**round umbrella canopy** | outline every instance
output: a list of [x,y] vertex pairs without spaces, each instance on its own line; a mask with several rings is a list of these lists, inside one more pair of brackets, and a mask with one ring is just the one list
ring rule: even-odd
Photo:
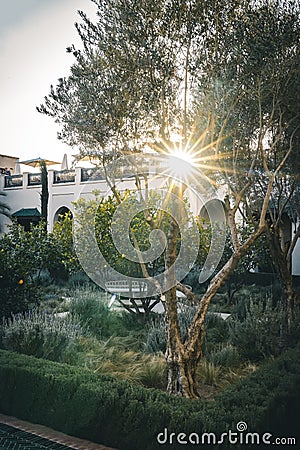
[[21,164],[29,165],[33,167],[37,167],[40,166],[41,162],[45,162],[47,166],[50,165],[56,165],[61,163],[59,162],[50,160],[43,158],[39,157],[33,159],[24,161],[20,161]]

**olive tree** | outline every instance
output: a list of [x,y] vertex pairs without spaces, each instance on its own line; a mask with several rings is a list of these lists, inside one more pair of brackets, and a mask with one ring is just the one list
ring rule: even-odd
[[[275,182],[293,152],[295,117],[280,113],[284,105],[281,90],[288,86],[297,51],[293,33],[299,29],[297,14],[289,12],[298,4],[292,1],[287,3],[263,1],[250,3],[243,0],[220,1],[202,0],[176,0],[152,2],[148,0],[92,0],[97,8],[98,20],[93,24],[84,13],[80,12],[81,22],[76,26],[83,43],[83,49],[67,48],[75,57],[70,76],[59,80],[38,110],[53,117],[61,126],[59,137],[69,144],[80,146],[82,155],[96,155],[115,198],[120,202],[116,186],[117,174],[105,169],[110,161],[149,149],[153,152],[164,153],[177,149],[172,136],[179,135],[179,147],[193,157],[193,161],[211,183],[223,184],[228,192],[226,210],[233,250],[218,272],[211,280],[204,295],[199,299],[176,280],[176,273],[172,269],[177,258],[180,228],[175,218],[170,220],[166,236],[164,259],[173,286],[165,292],[167,341],[168,393],[194,398],[199,396],[196,369],[201,356],[204,337],[204,320],[211,301],[222,285],[266,228],[269,204]],[[255,210],[256,219],[251,233],[245,238],[238,230],[238,216],[248,219],[245,209],[251,190],[262,177],[265,181],[262,198]],[[198,307],[184,341],[180,335],[176,289],[180,288]],[[282,145],[280,155],[272,167],[275,151],[286,127],[290,129],[290,139]],[[170,193],[184,198],[189,179],[179,185],[169,184]],[[135,166],[136,189],[148,184],[147,177]],[[151,278],[141,260],[143,275]],[[273,137],[269,146],[265,144],[271,132]],[[148,223],[155,229],[157,222],[152,220]],[[281,33],[273,34],[274,28]]]

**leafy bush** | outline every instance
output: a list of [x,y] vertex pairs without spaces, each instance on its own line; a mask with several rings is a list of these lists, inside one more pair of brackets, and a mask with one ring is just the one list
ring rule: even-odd
[[[206,336],[204,345],[206,354],[217,344],[226,342],[229,336],[228,325],[222,318],[213,313],[209,313],[206,315],[205,322]],[[165,352],[166,348],[166,337],[164,317],[160,315],[151,321],[147,329],[147,333],[143,348],[144,348],[145,353]],[[188,328],[195,314],[195,307],[191,307],[179,313],[178,317],[182,338],[185,339]]]
[[[16,416],[25,420],[46,425],[66,433],[125,450],[153,450],[161,448],[156,438],[166,427],[169,432],[196,433],[208,432],[223,433],[229,430],[236,431],[236,424],[242,420],[246,422],[250,432],[273,433],[274,436],[295,436],[298,430],[298,419],[300,412],[300,347],[298,346],[263,367],[217,396],[213,402],[195,401],[172,397],[158,391],[116,380],[106,375],[100,375],[83,368],[78,368],[0,350],[0,409],[3,413]],[[183,445],[177,445],[175,439],[172,449],[181,449]],[[220,448],[227,449],[231,446],[225,441]],[[203,449],[211,449],[212,445],[202,445]]]
[[36,283],[29,276],[31,269],[27,267],[22,261],[18,260],[18,255],[14,256],[11,247],[11,243],[6,239],[2,238],[0,241],[0,317],[9,317],[9,314],[24,311],[38,304],[39,300],[39,289]]
[[148,327],[147,332],[146,338],[143,347],[144,353],[157,353],[166,351],[166,333],[164,321],[161,317],[152,320]]
[[283,311],[282,307],[278,304],[275,308],[271,297],[267,296],[265,299],[261,298],[261,301],[256,303],[251,299],[248,306],[246,306],[246,311],[244,320],[240,320],[236,317],[230,321],[230,341],[236,347],[243,358],[255,361],[271,356],[275,356],[279,354],[280,348],[280,337],[282,325]]
[[218,315],[214,313],[207,313],[205,320],[205,328],[206,334],[204,344],[204,352],[206,356],[217,348],[219,348],[220,344],[224,344],[228,341],[229,335],[229,329],[228,322],[224,320]]
[[229,344],[224,345],[226,346],[221,346],[219,350],[216,350],[207,355],[207,360],[215,365],[230,368],[238,367],[241,362],[241,358],[236,348]]
[[14,222],[10,227],[9,233],[3,235],[0,240],[0,316],[9,317],[11,313],[23,312],[30,309],[39,303],[41,297],[40,284],[46,281],[47,275],[56,273],[57,277],[61,278],[66,276],[66,272],[62,264],[60,251],[55,240],[52,235],[47,233],[45,225],[42,221],[36,225],[31,227],[30,231],[25,231],[23,227]]
[[77,338],[84,333],[81,327],[68,318],[66,319],[59,318],[36,310],[36,311],[15,315],[3,322],[1,329],[2,333],[1,345],[5,349],[38,357],[56,361],[60,361],[70,348],[76,344]]
[[103,294],[99,289],[86,288],[84,289],[76,289],[71,293],[72,299],[70,303],[69,310],[73,318],[76,318],[82,326],[86,328],[95,336],[99,338],[108,337],[112,335],[117,330],[118,324],[118,317],[117,313],[111,310],[108,306]]
[[70,313],[75,318],[96,337],[100,339],[107,338],[113,335],[123,336],[125,337],[129,335],[139,338],[143,337],[145,333],[145,329],[148,318],[141,314],[130,314],[122,309],[118,310],[109,308],[106,294],[100,290],[87,285],[82,288],[71,290],[69,295],[72,299],[69,306]]

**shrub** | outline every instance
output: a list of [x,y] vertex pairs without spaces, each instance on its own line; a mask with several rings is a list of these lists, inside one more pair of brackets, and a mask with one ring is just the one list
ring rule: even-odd
[[[201,400],[191,401],[180,398],[171,397],[159,391],[131,385],[127,382],[118,381],[109,376],[96,374],[84,368],[78,368],[0,350],[0,411],[30,421],[46,425],[69,434],[125,450],[153,450],[161,448],[156,441],[157,434],[167,428],[169,432],[196,433],[208,432],[223,433],[229,430],[236,432],[236,424],[242,420],[247,423],[249,432],[271,433],[275,436],[295,436],[298,430],[298,419],[300,411],[300,345],[263,367],[217,396],[213,402],[205,402]],[[227,440],[219,448],[231,448]],[[177,445],[175,441],[171,449],[181,449],[183,445]],[[202,445],[203,449],[211,449],[212,445]],[[235,444],[234,448],[242,448]]]
[[239,353],[238,353],[237,349],[230,344],[225,344],[227,345],[221,346],[219,350],[216,350],[207,355],[207,360],[215,365],[230,368],[238,367],[241,362],[241,358]]
[[0,242],[0,317],[9,317],[11,313],[17,313],[28,309],[38,304],[40,292],[38,287],[34,281],[29,278],[28,271],[21,261],[16,262],[11,252],[6,250],[3,239]]
[[145,341],[143,345],[143,349],[145,353],[157,353],[166,351],[166,333],[164,321],[160,316],[157,320],[152,320],[147,330],[147,333]]
[[37,310],[36,311],[15,315],[3,322],[2,331],[2,345],[4,349],[35,356],[39,358],[43,358],[56,361],[60,361],[70,348],[75,345],[78,337],[84,333],[81,327],[68,318],[67,319],[57,318],[53,316]]
[[207,313],[205,320],[205,328],[206,334],[204,344],[204,352],[206,356],[217,348],[217,350],[220,346],[220,344],[224,344],[228,341],[229,335],[229,329],[228,322],[224,320],[218,315],[214,313]]
[[167,366],[165,358],[163,354],[158,354],[149,356],[146,362],[143,357],[142,364],[139,376],[139,381],[146,387],[150,388],[154,388],[164,390],[166,389],[167,381]]
[[[145,353],[150,353],[165,352],[166,348],[166,339],[165,320],[163,315],[158,315],[152,319],[147,328],[147,334],[143,346]],[[195,312],[195,307],[188,307],[183,311],[179,312],[178,317],[182,338],[184,340],[189,326],[194,316]]]
[[243,358],[255,361],[271,356],[275,356],[279,354],[280,348],[280,335],[282,326],[283,310],[281,305],[273,306],[272,298],[269,295],[256,304],[252,299],[246,308],[246,312],[244,320],[240,320],[234,317],[230,322],[230,341],[236,347]]
[[72,292],[72,299],[70,303],[69,310],[73,318],[76,318],[82,326],[86,328],[96,337],[101,338],[111,336],[118,327],[118,316],[116,312],[111,310],[105,300],[104,295],[99,289],[85,288],[87,289],[77,289]]
[[119,322],[118,335],[127,335],[128,333],[133,334],[140,335],[145,333],[145,329],[149,323],[153,320],[153,316],[155,316],[155,313],[144,314],[144,313],[139,314],[131,313],[121,308],[118,315]]
[[64,268],[61,262],[61,256],[54,240],[51,235],[47,233],[45,223],[41,221],[36,225],[31,227],[30,231],[25,231],[23,227],[14,222],[10,227],[9,233],[3,235],[0,240],[0,316],[9,317],[11,313],[23,312],[38,304],[41,296],[40,285],[48,272],[56,272],[60,277],[63,276]]
[[[218,316],[212,313],[208,313],[206,316],[205,323],[206,336],[204,345],[206,354],[217,344],[226,342],[229,336],[228,323]],[[162,315],[151,321],[147,331],[147,335],[143,347],[145,353],[165,352],[166,348],[166,342],[165,321]],[[191,307],[182,312],[180,312],[178,316],[182,339],[184,340],[189,326],[195,314],[195,308]]]

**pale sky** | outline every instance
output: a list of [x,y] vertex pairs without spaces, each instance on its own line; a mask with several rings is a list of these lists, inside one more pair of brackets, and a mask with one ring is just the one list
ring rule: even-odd
[[39,156],[50,159],[61,161],[65,152],[69,155],[76,153],[72,148],[57,140],[58,125],[50,118],[37,112],[35,107],[42,103],[45,95],[49,93],[51,83],[56,84],[58,78],[68,75],[70,66],[74,61],[73,55],[66,52],[66,48],[72,44],[79,46],[80,40],[75,29],[74,22],[81,20],[76,11],[81,10],[86,12],[90,18],[95,18],[95,5],[89,0],[0,0],[0,140],[0,154],[18,157],[22,160],[31,159]]

